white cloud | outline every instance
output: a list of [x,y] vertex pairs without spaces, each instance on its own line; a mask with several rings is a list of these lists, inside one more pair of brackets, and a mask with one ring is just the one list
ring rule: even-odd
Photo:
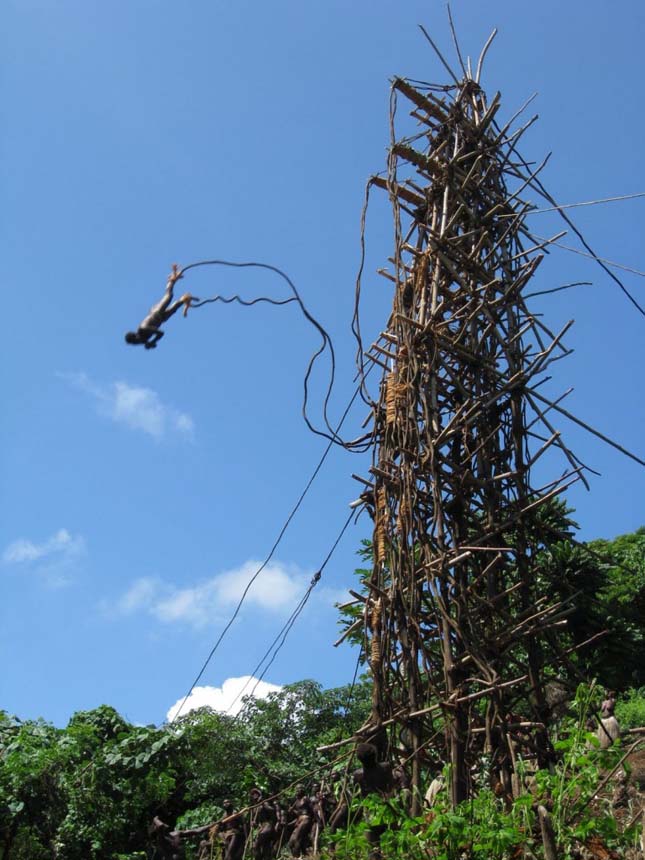
[[[303,575],[294,569],[275,563],[266,566],[252,585],[247,598],[249,602],[270,609],[279,609],[286,605],[291,604],[296,597],[301,595],[303,583]],[[227,604],[238,603],[248,583],[260,566],[260,562],[250,560],[240,567],[218,575],[212,582],[216,592],[218,601]]]
[[154,601],[160,586],[158,580],[150,578],[142,578],[135,581],[117,603],[116,607],[118,614],[131,614],[143,608],[144,609]]
[[117,381],[108,385],[99,385],[91,380],[85,373],[67,373],[58,375],[78,389],[92,397],[100,414],[107,416],[112,420],[135,430],[139,430],[157,439],[161,439],[169,432],[177,432],[190,440],[194,434],[194,423],[191,416],[164,404],[155,390],[144,387],[134,386],[122,381]]
[[39,545],[25,538],[20,538],[8,545],[3,552],[2,561],[6,564],[16,564],[29,563],[55,557],[59,559],[71,560],[83,554],[85,547],[84,539],[80,536],[72,536],[66,529],[62,528],[51,537]]
[[195,687],[186,701],[186,704],[182,706],[185,697],[178,699],[167,712],[167,722],[173,722],[180,708],[182,716],[190,711],[207,705],[216,711],[234,716],[241,710],[244,697],[252,694],[254,698],[263,699],[271,693],[280,691],[282,687],[263,681],[258,681],[252,675],[226,679],[221,687],[203,686]]
[[[142,578],[135,581],[116,603],[115,608],[119,614],[130,614],[136,611],[144,611],[165,623],[183,622],[199,628],[219,617],[238,603],[246,587],[260,566],[260,561],[249,560],[237,568],[223,572],[194,586],[181,588],[150,578]],[[250,587],[245,599],[245,605],[250,608],[254,606],[269,611],[279,611],[285,608],[292,608],[305,591],[309,577],[295,567],[274,562],[267,565]]]
[[3,554],[3,561],[6,563],[21,563],[29,561],[34,561],[42,557],[45,551],[43,545],[39,546],[28,540],[20,538],[9,545],[5,550]]
[[175,425],[176,429],[191,437],[194,435],[194,421],[187,413],[178,413],[176,418]]
[[6,565],[24,565],[35,567],[39,574],[43,576],[50,587],[62,587],[70,584],[72,580],[69,574],[70,570],[78,559],[85,554],[86,547],[84,538],[79,535],[73,536],[66,528],[61,528],[53,535],[41,543],[37,543],[25,538],[20,538],[7,545],[2,554],[2,562]]

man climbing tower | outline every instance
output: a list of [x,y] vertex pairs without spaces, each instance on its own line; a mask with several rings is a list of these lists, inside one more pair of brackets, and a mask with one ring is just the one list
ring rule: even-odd
[[178,280],[183,277],[176,264],[173,264],[172,271],[167,282],[165,292],[161,301],[150,309],[148,314],[141,323],[136,332],[126,332],[125,341],[130,344],[135,345],[143,344],[146,349],[156,348],[158,341],[164,336],[164,332],[160,330],[160,326],[169,320],[183,304],[185,318],[192,302],[199,300],[188,293],[184,294],[176,301],[172,303],[174,286]]

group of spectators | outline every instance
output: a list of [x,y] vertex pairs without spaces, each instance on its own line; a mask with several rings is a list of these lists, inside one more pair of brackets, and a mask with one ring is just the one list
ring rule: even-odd
[[[361,766],[352,773],[349,780],[340,781],[335,791],[320,784],[313,784],[309,790],[298,784],[290,801],[284,804],[284,795],[268,799],[258,787],[251,790],[247,807],[237,812],[229,799],[222,802],[224,814],[219,822],[188,830],[173,830],[156,816],[150,828],[151,846],[151,860],[183,860],[185,840],[199,839],[198,860],[242,860],[246,857],[255,860],[274,860],[282,855],[298,858],[317,853],[323,832],[332,833],[345,828],[348,823],[352,795],[358,792],[362,798],[374,793],[386,799],[398,791],[406,791],[408,787],[404,772],[385,762],[379,762],[376,748],[371,743],[358,744],[355,754]],[[376,856],[382,828],[378,825],[366,827],[366,836]]]

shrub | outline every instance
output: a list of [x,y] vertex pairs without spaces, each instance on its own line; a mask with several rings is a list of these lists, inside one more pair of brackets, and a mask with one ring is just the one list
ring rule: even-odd
[[615,710],[615,714],[622,730],[626,729],[645,726],[645,687],[630,689],[623,694],[617,702]]

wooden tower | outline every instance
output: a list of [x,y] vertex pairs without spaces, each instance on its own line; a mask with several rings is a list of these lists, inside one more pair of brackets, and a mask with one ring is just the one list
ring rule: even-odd
[[[532,239],[524,218],[531,205],[522,198],[536,177],[515,148],[523,131],[497,125],[500,93],[488,100],[477,78],[469,74],[446,88],[393,80],[392,133],[387,174],[369,181],[387,191],[394,211],[395,243],[391,270],[382,273],[393,282],[393,308],[385,330],[364,355],[382,369],[379,397],[373,404],[374,456],[365,500],[374,520],[374,565],[367,585],[364,624],[374,694],[369,729],[389,728],[390,748],[402,747],[409,761],[418,802],[422,769],[433,747],[450,766],[453,804],[470,796],[470,770],[477,756],[488,755],[493,775],[510,791],[517,754],[526,753],[544,764],[549,758],[548,711],[544,698],[544,665],[558,660],[557,631],[569,609],[541,594],[535,558],[545,538],[540,527],[540,507],[583,476],[581,466],[549,422],[543,396],[536,390],[548,366],[567,352],[560,341],[569,324],[556,336],[529,310],[523,295],[542,258],[544,244]],[[530,483],[533,466],[556,445],[568,462],[564,474],[539,489]],[[394,132],[395,101],[403,96],[419,126],[418,134],[401,140]],[[531,702],[532,713],[518,720],[513,707],[518,698]]]

